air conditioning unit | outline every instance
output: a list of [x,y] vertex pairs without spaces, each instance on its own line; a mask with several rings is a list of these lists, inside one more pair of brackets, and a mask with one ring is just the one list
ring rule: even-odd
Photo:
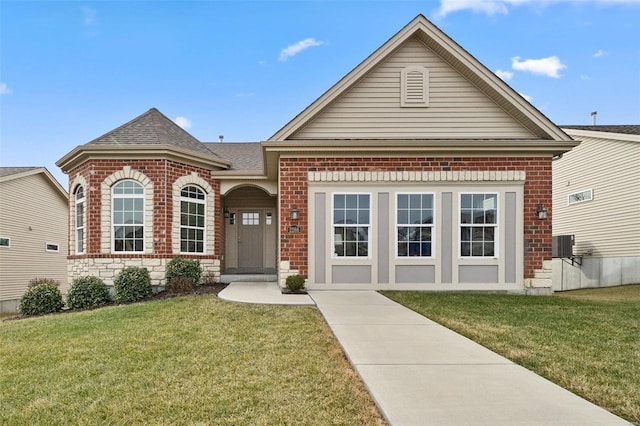
[[573,258],[574,235],[558,235],[552,237],[552,258]]

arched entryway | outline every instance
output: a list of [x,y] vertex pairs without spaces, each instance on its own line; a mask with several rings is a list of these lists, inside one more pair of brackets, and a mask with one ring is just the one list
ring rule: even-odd
[[277,231],[278,227],[277,212],[277,197],[270,195],[260,188],[249,186],[242,186],[231,191],[224,197],[225,257],[225,273],[230,274],[255,273],[274,274],[276,269]]

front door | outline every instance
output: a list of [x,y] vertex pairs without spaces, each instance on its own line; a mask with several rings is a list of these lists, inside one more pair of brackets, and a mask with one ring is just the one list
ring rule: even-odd
[[263,268],[263,237],[264,219],[263,212],[259,210],[239,210],[238,231],[238,242],[237,246],[238,254],[238,268]]

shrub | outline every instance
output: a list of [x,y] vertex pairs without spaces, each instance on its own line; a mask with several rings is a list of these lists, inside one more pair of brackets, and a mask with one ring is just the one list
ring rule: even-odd
[[87,276],[74,279],[67,296],[67,306],[72,309],[78,309],[93,308],[105,305],[107,303],[111,300],[108,287],[102,280],[94,276]]
[[193,284],[191,279],[185,276],[177,276],[172,279],[170,286],[171,291],[175,293],[186,293],[193,292],[194,288]]
[[173,282],[176,277],[185,277],[190,279],[193,287],[197,287],[200,283],[201,279],[202,271],[199,260],[195,259],[189,260],[179,257],[175,257],[167,264],[166,271],[166,279],[167,287],[171,288]]
[[122,270],[114,280],[115,298],[115,303],[126,303],[138,301],[149,297],[153,294],[150,275],[146,268],[136,267],[129,267]]
[[64,305],[61,292],[56,284],[50,283],[41,283],[30,287],[20,300],[19,307],[20,313],[24,315],[39,315],[57,312],[61,310]]
[[209,273],[204,274],[202,278],[202,281],[203,285],[212,286],[216,284],[217,284],[215,274],[211,272],[207,272]]
[[59,287],[60,283],[59,281],[53,279],[47,278],[38,278],[36,277],[29,281],[28,288],[31,288],[41,284],[50,284]]
[[289,290],[293,291],[297,291],[302,290],[305,286],[305,277],[302,275],[291,275],[286,278],[286,286]]

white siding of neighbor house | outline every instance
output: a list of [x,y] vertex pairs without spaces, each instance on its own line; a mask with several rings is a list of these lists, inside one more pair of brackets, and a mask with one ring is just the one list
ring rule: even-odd
[[[401,139],[424,138],[462,139],[529,138],[535,137],[519,123],[432,51],[416,37],[411,37],[384,61],[322,112],[305,127],[291,137],[294,139],[381,138]],[[401,108],[401,71],[409,65],[420,65],[427,68],[429,76],[428,81],[429,107]]]
[[[60,282],[60,288],[63,293],[67,292],[68,219],[68,208],[67,201],[42,172],[11,180],[0,182],[0,237],[10,238],[10,248],[0,247],[0,302],[20,299],[28,287],[29,281],[34,278],[50,278]],[[46,252],[46,243],[53,243],[59,246],[59,252]]]
[[[592,249],[594,257],[611,257],[640,256],[640,197],[638,193],[640,186],[640,143],[637,142],[578,136],[573,137],[583,142],[553,162],[553,235],[575,234],[574,254],[581,255]],[[568,206],[568,195],[576,192],[593,189],[593,200],[574,204]]]

